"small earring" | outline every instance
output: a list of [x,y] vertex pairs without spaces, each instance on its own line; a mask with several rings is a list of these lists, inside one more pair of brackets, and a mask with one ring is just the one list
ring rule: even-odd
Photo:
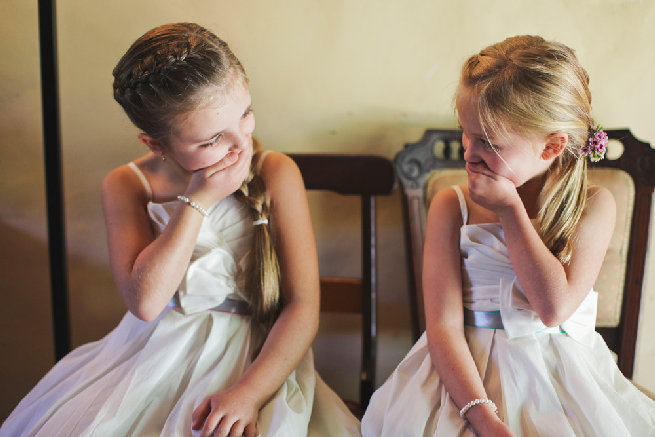
[[165,155],[161,155],[161,157],[162,161],[166,161],[166,156]]

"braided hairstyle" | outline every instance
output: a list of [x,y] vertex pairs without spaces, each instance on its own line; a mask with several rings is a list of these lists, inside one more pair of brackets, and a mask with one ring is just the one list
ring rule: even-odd
[[[165,146],[174,128],[177,118],[195,109],[205,101],[207,88],[226,89],[239,80],[248,83],[244,68],[225,42],[208,30],[194,23],[175,23],[156,27],[137,39],[119,61],[113,71],[113,84],[114,98],[122,107],[132,122],[141,130]],[[253,328],[253,356],[258,353],[279,312],[279,289],[280,271],[272,237],[267,226],[255,226],[253,271],[249,273],[247,290],[252,312],[251,324]],[[251,210],[253,220],[268,219],[269,211],[266,201],[266,188],[259,174],[261,153],[259,145],[253,138],[254,153],[249,175],[234,196]]]
[[587,142],[593,122],[591,115],[591,97],[588,74],[580,64],[573,50],[560,43],[547,41],[538,36],[515,36],[486,48],[466,61],[463,67],[457,93],[471,89],[478,97],[478,114],[482,127],[500,136],[508,132],[546,137],[553,132],[564,132],[568,134],[569,140],[566,150],[555,159],[548,172],[546,182],[539,199],[541,205],[538,217],[538,231],[547,248],[563,263],[569,262],[572,248],[571,237],[579,221],[586,202],[587,184],[586,174],[587,168],[586,159],[580,156],[581,149]]
[[[253,270],[248,276],[246,287],[250,295],[250,303],[253,316],[251,320],[253,345],[253,357],[257,355],[267,335],[279,314],[280,306],[280,270],[272,236],[267,225],[255,225],[254,245],[253,249],[254,257]],[[264,183],[258,172],[261,167],[261,161],[263,154],[257,141],[253,138],[253,147],[259,151],[254,154],[249,175],[240,188],[234,194],[236,199],[248,206],[251,212],[253,221],[268,220],[270,215],[269,206],[266,200],[266,192]]]

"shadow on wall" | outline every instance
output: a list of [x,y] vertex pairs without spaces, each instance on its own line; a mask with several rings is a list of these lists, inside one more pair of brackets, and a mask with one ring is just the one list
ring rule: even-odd
[[48,258],[47,247],[45,243],[0,222],[0,247],[6,248],[0,262],[0,278],[2,278],[2,305],[0,305],[0,318],[3,322],[3,328],[0,332],[0,348],[2,352],[0,363],[0,373],[2,389],[0,396],[0,416],[4,420],[22,397],[54,363],[54,349],[53,345]]
[[[5,254],[0,260],[0,277],[2,281],[2,304],[0,308],[0,318],[3,322],[3,328],[0,332],[0,348],[2,355],[0,362],[0,420],[4,420],[22,398],[54,364],[54,354],[51,307],[50,284],[47,245],[48,244],[0,221],[0,247],[6,248]],[[72,290],[85,290],[70,296],[71,330],[74,348],[82,343],[99,339],[115,326],[125,310],[108,271],[74,257],[69,257],[69,280]],[[113,294],[109,300],[106,295]]]

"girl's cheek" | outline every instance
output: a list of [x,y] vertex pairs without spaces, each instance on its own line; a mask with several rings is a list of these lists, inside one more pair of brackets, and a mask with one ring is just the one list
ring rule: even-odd
[[242,133],[246,135],[250,135],[253,133],[255,126],[255,119],[254,114],[249,114],[242,122],[241,129]]

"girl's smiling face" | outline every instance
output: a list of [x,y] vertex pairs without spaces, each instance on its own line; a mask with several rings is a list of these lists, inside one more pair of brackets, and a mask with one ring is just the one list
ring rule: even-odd
[[238,79],[225,88],[219,89],[209,88],[211,97],[198,108],[180,117],[174,125],[174,129],[166,143],[165,154],[173,159],[184,169],[191,172],[211,166],[219,161],[231,152],[252,154],[252,135],[255,125],[254,115],[251,106],[251,98],[247,84],[242,80]]
[[486,131],[479,118],[477,95],[474,91],[464,88],[457,93],[456,106],[460,125],[462,129],[462,145],[465,151],[464,158],[467,163],[467,172],[471,172],[471,165],[481,165],[497,175],[509,179],[517,188],[529,180],[544,173],[552,161],[542,159],[542,152],[547,143],[545,139],[531,138],[511,132],[506,132],[497,137],[493,132]]

